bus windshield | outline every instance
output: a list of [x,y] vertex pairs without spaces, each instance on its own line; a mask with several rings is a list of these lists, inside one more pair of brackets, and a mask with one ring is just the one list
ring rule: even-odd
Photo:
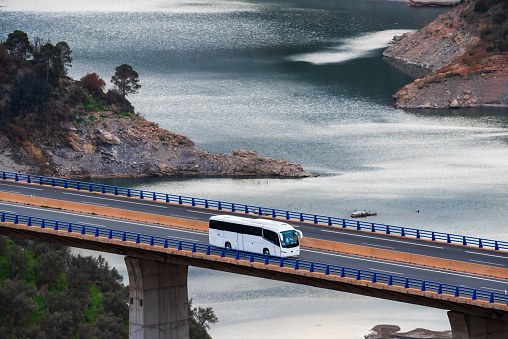
[[281,232],[282,237],[282,241],[281,243],[282,247],[286,248],[295,247],[299,245],[298,233],[296,231],[292,230],[291,231],[287,231]]

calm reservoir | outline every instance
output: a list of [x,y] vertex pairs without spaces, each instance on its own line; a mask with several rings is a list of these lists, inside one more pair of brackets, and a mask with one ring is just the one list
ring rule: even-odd
[[[403,111],[392,108],[392,94],[423,73],[383,59],[382,52],[396,35],[420,28],[448,9],[438,8],[411,8],[399,2],[383,1],[311,0],[264,1],[133,0],[0,0],[0,40],[16,29],[27,32],[30,39],[39,36],[52,42],[67,41],[73,51],[73,66],[68,73],[75,79],[96,71],[108,84],[116,66],[127,62],[139,73],[142,87],[139,93],[128,97],[140,114],[175,133],[186,135],[205,151],[227,154],[236,148],[257,150],[260,154],[299,163],[308,171],[319,173],[319,177],[299,180],[214,178],[197,178],[114,180],[107,183],[155,191],[342,217],[347,217],[355,210],[372,210],[379,214],[370,221],[388,224],[422,228],[507,241],[508,199],[508,111],[501,109],[480,109]],[[189,294],[196,306],[212,306],[220,320],[209,331],[214,338],[363,338],[375,324],[398,324],[405,331],[420,327],[436,330],[450,329],[444,311],[307,287],[191,268],[189,279]],[[125,273],[122,256],[107,256],[112,263]]]

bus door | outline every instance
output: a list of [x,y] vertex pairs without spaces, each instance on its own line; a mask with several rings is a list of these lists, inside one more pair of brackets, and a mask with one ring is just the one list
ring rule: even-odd
[[264,229],[263,230],[263,240],[264,238],[263,250],[266,248],[269,252],[270,255],[280,255],[280,249],[279,245],[280,245],[279,237],[278,233],[275,232],[270,230]]
[[259,237],[252,235],[248,234],[244,234],[243,237],[243,250],[245,251],[254,252],[258,252],[261,250],[259,249],[262,245],[258,243],[261,239],[261,237]]

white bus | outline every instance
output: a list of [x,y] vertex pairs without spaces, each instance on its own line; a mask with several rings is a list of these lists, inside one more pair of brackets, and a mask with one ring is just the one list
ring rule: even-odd
[[295,229],[287,223],[264,219],[254,219],[228,215],[218,215],[210,218],[209,225],[209,240],[210,244],[221,247],[285,257],[290,256],[298,256],[300,252],[300,247],[299,238],[303,237],[302,232]]

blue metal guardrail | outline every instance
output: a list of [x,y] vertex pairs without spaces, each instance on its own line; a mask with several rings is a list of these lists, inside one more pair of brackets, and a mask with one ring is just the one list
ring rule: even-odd
[[145,244],[149,245],[188,251],[201,254],[232,258],[236,260],[243,260],[299,270],[322,273],[329,275],[344,277],[401,287],[408,289],[415,289],[466,298],[485,301],[491,303],[501,303],[508,306],[508,295],[500,293],[443,283],[399,276],[378,272],[363,270],[341,266],[308,261],[294,258],[286,258],[224,248],[211,245],[182,240],[149,235],[81,224],[21,215],[1,211],[0,222],[11,222],[15,224],[23,224],[29,226],[80,234]]
[[106,194],[111,194],[142,199],[197,206],[219,210],[264,216],[304,222],[368,231],[375,233],[391,234],[418,239],[428,239],[434,241],[473,246],[480,248],[488,248],[496,250],[508,250],[508,242],[473,237],[404,227],[396,226],[318,215],[242,204],[168,194],[92,183],[32,175],[12,172],[0,171],[0,178],[4,180],[11,180],[37,184],[53,186]]

